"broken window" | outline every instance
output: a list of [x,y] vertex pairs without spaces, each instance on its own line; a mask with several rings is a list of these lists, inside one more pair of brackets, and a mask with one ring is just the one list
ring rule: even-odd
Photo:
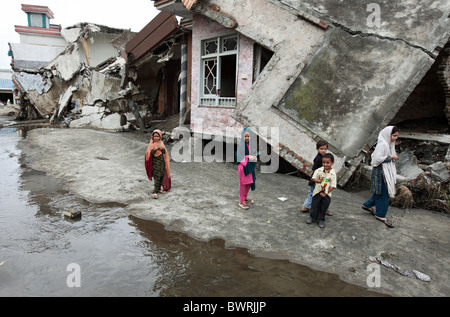
[[211,106],[235,106],[236,97],[237,67],[238,39],[238,35],[217,37],[203,41],[201,53],[202,76],[201,97],[200,104]]
[[253,82],[258,77],[274,54],[273,52],[260,45],[256,43],[254,45],[253,74]]

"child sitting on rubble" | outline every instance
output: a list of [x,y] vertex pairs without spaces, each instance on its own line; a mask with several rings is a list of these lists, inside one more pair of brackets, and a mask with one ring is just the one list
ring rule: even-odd
[[[328,144],[327,142],[323,140],[319,140],[316,144],[316,149],[318,153],[314,159],[313,162],[312,173],[319,168],[322,167],[322,158],[325,153],[327,153],[328,148]],[[311,204],[313,196],[313,192],[315,187],[315,184],[311,179],[308,184],[310,187],[310,191],[306,199],[305,200],[301,209],[302,212],[309,212],[311,207]],[[332,215],[332,212],[328,211],[327,210],[327,215],[330,216]]]
[[324,228],[325,224],[325,215],[331,202],[331,192],[336,188],[337,184],[337,179],[335,171],[332,167],[334,163],[334,156],[330,153],[325,153],[322,158],[322,167],[316,169],[312,177],[312,181],[316,184],[313,193],[313,199],[312,199],[310,216],[307,221],[307,224],[310,224],[315,221],[318,221],[320,228]]

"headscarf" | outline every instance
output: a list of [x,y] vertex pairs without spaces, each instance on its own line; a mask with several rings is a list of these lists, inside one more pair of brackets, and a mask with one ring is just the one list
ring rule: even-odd
[[[251,155],[255,156],[257,155],[256,144],[252,141],[254,141],[253,134],[250,128],[246,127],[248,128],[244,128],[241,134],[241,139],[237,149],[236,158],[236,163],[239,164],[247,155]],[[255,183],[256,177],[255,172],[256,166],[256,162],[248,161],[247,165],[244,168],[244,174],[247,175],[251,172],[253,177],[253,182],[251,188],[253,190],[255,190]],[[248,147],[245,141],[245,135],[247,132],[249,135],[249,142]]]
[[[168,173],[169,178],[170,176],[170,159],[169,154],[162,140],[162,133],[160,130],[156,129],[152,132],[152,135],[150,143],[146,152],[146,159],[148,160],[152,154],[151,155],[152,150],[156,148],[157,146],[161,146],[164,150],[164,158],[166,170]],[[155,157],[159,156],[163,153],[162,149],[157,148],[155,152]],[[153,136],[156,133],[160,136],[160,140],[156,142],[154,141]]]
[[[253,141],[253,134],[251,129],[247,127],[246,129],[245,127],[241,133],[241,137],[239,145],[238,144],[237,154],[236,159],[237,157],[237,164],[242,161],[245,157],[247,155],[252,155],[256,156],[257,155],[256,146]],[[250,137],[249,138],[249,143],[250,151],[246,145],[245,140],[245,134],[248,133]]]
[[371,163],[372,167],[376,167],[382,164],[382,166],[388,189],[388,192],[391,197],[395,197],[396,190],[395,186],[396,180],[396,167],[393,161],[387,163],[383,163],[387,158],[396,153],[395,146],[395,142],[391,142],[391,137],[394,126],[387,126],[379,133],[378,138],[377,144],[373,153],[371,157]]

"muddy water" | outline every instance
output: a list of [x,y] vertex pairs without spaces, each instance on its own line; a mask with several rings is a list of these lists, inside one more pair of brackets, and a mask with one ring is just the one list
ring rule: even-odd
[[[0,296],[208,296],[226,297],[238,296],[379,296],[365,289],[344,283],[337,276],[312,270],[306,267],[285,261],[259,258],[240,248],[226,248],[222,240],[199,242],[183,234],[165,230],[162,225],[130,216],[120,204],[92,204],[64,190],[63,182],[30,168],[27,157],[17,149],[17,143],[26,137],[25,129],[5,128],[0,131]],[[72,220],[64,217],[64,210],[81,211],[82,215],[79,220]]]

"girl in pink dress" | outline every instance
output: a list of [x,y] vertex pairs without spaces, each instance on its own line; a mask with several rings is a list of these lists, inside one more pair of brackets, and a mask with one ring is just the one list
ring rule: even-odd
[[252,132],[249,128],[244,128],[241,135],[241,140],[237,150],[236,157],[236,161],[238,165],[239,187],[240,199],[239,206],[243,209],[249,209],[248,204],[254,204],[253,200],[247,198],[248,193],[250,190],[255,191],[255,171],[257,158],[257,154],[256,147],[254,143]]

